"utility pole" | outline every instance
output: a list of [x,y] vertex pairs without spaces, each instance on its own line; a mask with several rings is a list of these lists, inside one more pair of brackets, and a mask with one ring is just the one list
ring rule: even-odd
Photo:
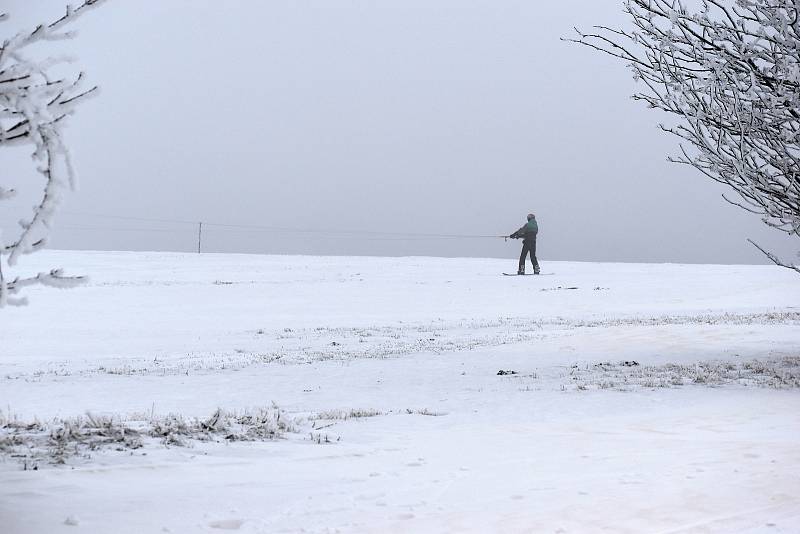
[[202,222],[198,222],[198,238],[197,249],[197,253],[200,254],[202,249],[201,245],[202,241]]

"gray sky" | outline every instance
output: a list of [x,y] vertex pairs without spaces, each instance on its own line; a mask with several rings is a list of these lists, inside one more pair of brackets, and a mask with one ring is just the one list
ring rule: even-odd
[[[587,28],[594,23],[624,24],[619,1],[562,0],[558,2],[430,0],[381,1],[112,0],[80,21],[78,39],[57,46],[78,56],[90,79],[103,87],[101,96],[85,104],[71,121],[68,137],[81,178],[81,190],[67,199],[51,246],[55,248],[154,250],[193,250],[196,229],[188,225],[105,219],[77,214],[103,214],[320,230],[320,234],[205,229],[204,249],[211,251],[324,254],[479,256],[516,257],[520,243],[495,239],[381,239],[322,233],[336,231],[372,231],[459,234],[508,234],[524,223],[526,213],[535,212],[540,225],[540,260],[762,263],[764,258],[746,241],[747,236],[790,258],[798,244],[721,199],[722,188],[692,170],[665,162],[678,141],[656,130],[661,116],[629,98],[636,86],[626,68],[609,58],[558,40],[576,26]],[[0,150],[1,177],[31,191],[15,209],[3,208],[2,224],[27,210],[39,185],[23,150]],[[0,0],[14,18],[0,26],[0,34],[61,14],[62,0]]]

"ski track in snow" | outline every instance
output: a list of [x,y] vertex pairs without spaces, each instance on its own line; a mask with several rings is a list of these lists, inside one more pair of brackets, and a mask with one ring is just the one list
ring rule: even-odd
[[227,353],[194,354],[164,358],[147,356],[139,358],[119,358],[96,362],[84,368],[74,361],[48,362],[46,366],[23,372],[15,372],[0,365],[0,380],[29,380],[52,376],[107,374],[130,375],[157,375],[238,369],[251,365],[272,363],[301,364],[318,361],[397,357],[424,352],[435,354],[527,342],[549,336],[577,335],[577,329],[621,327],[659,327],[697,325],[800,325],[800,312],[774,312],[750,314],[704,314],[693,316],[628,317],[598,320],[503,318],[493,321],[447,323],[443,321],[422,325],[415,325],[349,328],[321,327],[306,329],[286,329],[268,332],[262,329],[244,332],[268,348],[260,350],[237,349]]

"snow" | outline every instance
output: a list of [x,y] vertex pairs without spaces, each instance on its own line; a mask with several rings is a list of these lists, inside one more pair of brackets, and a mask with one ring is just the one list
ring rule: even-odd
[[543,277],[503,277],[515,260],[477,259],[314,257],[44,251],[21,262],[21,270],[56,264],[90,277],[85,287],[64,291],[41,287],[30,288],[31,307],[3,309],[0,325],[0,407],[6,420],[51,422],[90,413],[133,425],[175,414],[206,419],[218,409],[239,413],[277,406],[298,430],[269,441],[190,440],[182,447],[146,437],[144,448],[87,450],[55,466],[44,455],[23,471],[21,459],[0,453],[0,533],[98,532],[600,532],[795,532],[800,521],[800,391],[797,387],[800,279],[794,273],[771,266],[653,265],[542,262]]

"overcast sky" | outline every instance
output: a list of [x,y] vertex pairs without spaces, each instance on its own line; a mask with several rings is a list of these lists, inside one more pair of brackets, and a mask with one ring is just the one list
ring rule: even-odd
[[[270,253],[473,256],[516,257],[520,243],[495,239],[403,239],[343,233],[353,231],[499,235],[515,231],[532,211],[540,222],[539,259],[670,262],[756,263],[765,261],[745,239],[750,237],[791,258],[798,244],[721,199],[723,188],[689,169],[665,162],[678,141],[656,130],[660,115],[629,99],[636,87],[625,67],[590,50],[559,41],[577,26],[624,24],[620,1],[561,0],[557,2],[433,0],[374,1],[112,0],[80,21],[78,39],[57,46],[79,58],[79,64],[103,91],[72,118],[67,136],[81,177],[81,190],[67,199],[52,241],[53,248],[154,250],[194,250],[197,228],[186,224],[98,218],[94,214],[295,228],[313,232],[273,232],[214,227],[204,229],[204,250]],[[1,179],[29,192],[14,209],[3,206],[2,224],[28,210],[39,183],[23,150],[0,150]],[[60,14],[64,0],[0,0],[13,19],[0,25],[0,35]]]

